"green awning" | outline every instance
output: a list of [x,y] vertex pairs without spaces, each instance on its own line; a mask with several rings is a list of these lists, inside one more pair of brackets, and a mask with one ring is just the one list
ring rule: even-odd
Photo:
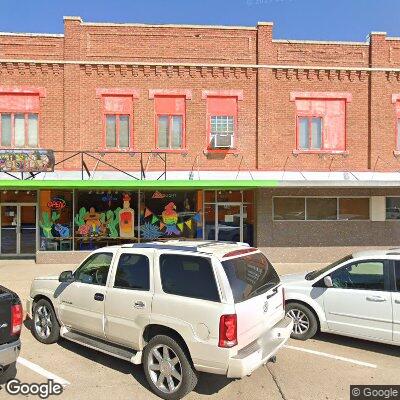
[[278,181],[274,180],[184,180],[106,180],[11,180],[0,180],[0,190],[13,189],[49,189],[53,188],[64,189],[145,189],[189,189],[252,189],[278,186]]

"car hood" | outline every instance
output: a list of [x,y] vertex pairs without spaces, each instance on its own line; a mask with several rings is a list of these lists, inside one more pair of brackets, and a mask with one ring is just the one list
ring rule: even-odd
[[36,280],[58,280],[59,278],[59,276],[45,276],[43,277],[39,277],[33,278]]
[[310,282],[305,279],[305,274],[306,276],[307,272],[303,272],[299,273],[286,275],[281,276],[281,282],[282,282],[284,286],[289,285],[302,283],[303,284],[307,282]]

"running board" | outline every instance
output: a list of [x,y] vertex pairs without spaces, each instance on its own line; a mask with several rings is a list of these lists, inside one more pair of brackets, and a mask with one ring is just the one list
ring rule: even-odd
[[84,346],[101,352],[132,363],[135,364],[141,364],[142,351],[136,351],[114,344],[105,341],[82,333],[74,332],[67,330],[64,326],[61,329],[60,336],[70,341]]

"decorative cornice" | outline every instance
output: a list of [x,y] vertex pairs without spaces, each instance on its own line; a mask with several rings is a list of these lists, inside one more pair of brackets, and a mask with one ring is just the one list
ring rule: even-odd
[[75,60],[62,60],[18,59],[0,59],[0,65],[5,64],[15,64],[40,66],[44,64],[54,69],[55,64],[61,67],[68,65],[78,65],[85,68],[94,70],[109,67],[112,72],[122,68],[123,73],[128,69],[151,68],[164,69],[168,70],[170,75],[174,71],[181,72],[177,75],[184,73],[192,76],[195,70],[200,71],[203,76],[204,71],[212,71],[219,76],[230,77],[232,72],[236,75],[241,71],[249,77],[258,69],[266,69],[275,71],[290,71],[289,76],[294,71],[296,75],[305,71],[322,71],[322,75],[331,73],[327,71],[337,71],[337,74],[354,72],[359,73],[354,76],[361,76],[366,77],[362,73],[378,72],[393,73],[400,73],[400,68],[339,66],[298,65],[262,64],[233,64],[193,63],[159,62],[108,61],[97,61],[87,60],[83,61]]
[[64,65],[60,63],[46,62],[37,63],[33,61],[22,61],[0,60],[0,74],[15,74],[22,75],[29,74],[33,75],[38,74],[50,74],[58,75],[64,70]]
[[306,80],[312,81],[314,80],[325,81],[323,80],[334,81],[365,82],[369,74],[368,71],[346,70],[334,68],[314,69],[316,68],[300,68],[296,69],[290,68],[286,69],[282,68],[275,68],[272,70],[276,80],[295,80],[299,81]]

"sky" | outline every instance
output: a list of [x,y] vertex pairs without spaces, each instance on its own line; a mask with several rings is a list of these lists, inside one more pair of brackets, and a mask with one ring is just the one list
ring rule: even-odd
[[400,36],[400,0],[147,0],[143,1],[131,0],[0,0],[0,32],[26,32],[63,33],[63,16],[81,16],[85,22],[156,23],[234,25],[255,26],[258,21],[274,22],[274,39],[285,39],[334,40],[365,41],[370,31],[385,31],[390,36]]

